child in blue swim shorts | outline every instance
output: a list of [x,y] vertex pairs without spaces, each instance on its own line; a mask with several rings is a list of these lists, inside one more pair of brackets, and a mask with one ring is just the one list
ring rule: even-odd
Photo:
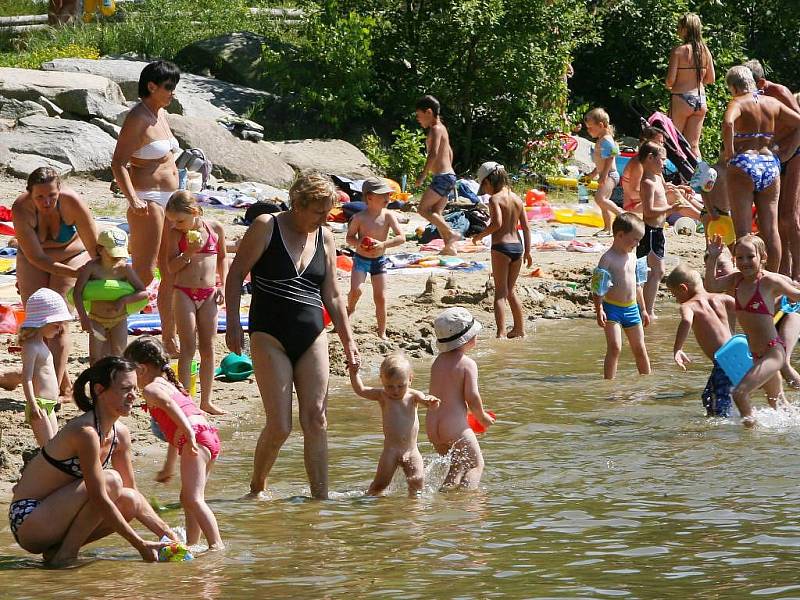
[[[382,339],[386,339],[386,327],[387,317],[385,295],[385,280],[387,261],[385,252],[388,248],[400,246],[405,242],[405,238],[393,213],[386,208],[393,190],[384,179],[373,177],[364,181],[362,188],[362,195],[367,205],[367,209],[354,215],[349,224],[346,241],[348,245],[356,249],[351,277],[351,287],[348,296],[348,315],[353,313],[362,294],[362,287],[366,281],[367,275],[371,278],[376,315],[378,336]],[[394,232],[394,237],[389,238],[389,231]]]
[[605,330],[607,349],[604,362],[604,378],[611,379],[615,377],[622,341],[622,330],[629,341],[640,374],[650,374],[650,364],[644,340],[643,326],[649,325],[649,315],[642,310],[644,303],[641,284],[646,278],[646,269],[642,275],[637,276],[637,262],[635,251],[644,233],[644,222],[632,213],[624,213],[615,218],[612,226],[613,240],[611,248],[602,255],[592,278],[592,291],[598,325]]

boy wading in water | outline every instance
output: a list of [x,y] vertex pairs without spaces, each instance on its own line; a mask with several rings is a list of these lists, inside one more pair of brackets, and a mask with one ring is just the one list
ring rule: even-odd
[[478,487],[484,467],[484,461],[476,435],[468,424],[467,413],[471,412],[477,421],[486,429],[493,424],[494,418],[484,410],[478,387],[478,370],[476,362],[466,355],[475,345],[481,326],[465,308],[453,307],[445,310],[433,321],[439,354],[432,364],[430,377],[430,393],[440,399],[439,405],[429,407],[426,417],[427,436],[439,455],[451,454],[450,468],[440,489],[445,490],[459,487],[473,489]]
[[[521,303],[515,292],[515,287],[523,257],[528,268],[533,263],[530,251],[530,234],[525,207],[521,199],[511,190],[508,176],[503,166],[495,162],[486,162],[479,167],[477,177],[480,187],[479,192],[490,193],[489,208],[491,220],[485,230],[472,238],[476,245],[484,237],[491,235],[492,239],[491,263],[495,287],[494,312],[497,326],[496,337],[506,336],[504,303],[507,299],[513,317],[513,327],[507,334],[507,338],[524,337],[524,320]],[[522,230],[524,245],[519,240],[518,227]]]
[[643,326],[649,325],[649,316],[644,307],[641,284],[645,278],[637,275],[637,260],[634,253],[644,233],[644,222],[633,213],[623,213],[614,220],[612,230],[614,237],[610,249],[603,254],[593,275],[591,284],[597,322],[605,331],[607,347],[604,363],[604,379],[611,379],[615,377],[622,344],[622,328],[628,339],[640,374],[649,374],[651,370],[644,338]]
[[710,293],[706,291],[700,274],[681,264],[671,272],[666,281],[667,287],[680,305],[681,320],[676,335],[673,352],[675,362],[686,372],[686,364],[692,362],[682,349],[690,331],[692,331],[700,348],[714,364],[706,386],[701,395],[708,416],[730,417],[733,402],[731,381],[714,358],[714,354],[731,338],[735,313],[734,298],[726,294]]
[[435,226],[445,243],[441,255],[456,255],[455,243],[462,239],[462,235],[452,230],[447,224],[442,215],[449,194],[456,186],[456,177],[452,167],[453,155],[447,130],[440,119],[440,102],[432,96],[426,95],[416,103],[416,117],[421,126],[428,131],[426,140],[427,158],[424,168],[415,183],[418,187],[423,184],[428,173],[433,173],[433,177],[420,202],[418,209],[419,214]]

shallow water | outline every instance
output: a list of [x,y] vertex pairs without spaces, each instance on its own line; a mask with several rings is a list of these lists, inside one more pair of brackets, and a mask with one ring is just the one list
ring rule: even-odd
[[[800,597],[795,557],[800,546],[800,495],[797,491],[800,419],[772,418],[769,427],[750,432],[729,421],[703,419],[699,398],[708,370],[695,345],[688,347],[696,362],[685,376],[670,362],[675,319],[662,318],[647,339],[658,375],[639,379],[625,350],[619,379],[612,384],[601,381],[603,336],[592,320],[552,322],[522,342],[482,341],[474,355],[479,364],[484,403],[498,413],[498,423],[480,440],[487,464],[481,492],[440,494],[430,490],[419,500],[406,499],[402,478],[396,477],[390,497],[373,500],[362,495],[373,473],[382,444],[379,409],[341,387],[332,390],[329,415],[332,501],[308,501],[302,461],[302,438],[293,432],[273,472],[270,501],[237,500],[246,490],[259,424],[222,432],[224,451],[207,491],[229,550],[181,564],[145,565],[119,537],[108,538],[84,552],[78,569],[46,571],[15,546],[5,523],[0,534],[0,598],[42,598],[59,591],[59,598],[156,597],[225,598],[276,597],[484,598],[499,597],[572,598]],[[157,487],[150,483],[158,465],[140,458],[136,464],[144,494],[156,493],[163,504],[177,502],[177,486]],[[444,465],[421,434],[420,442],[432,483],[442,480]],[[426,365],[419,365],[416,383],[422,388],[427,381]],[[181,512],[166,513],[169,523],[181,524]]]

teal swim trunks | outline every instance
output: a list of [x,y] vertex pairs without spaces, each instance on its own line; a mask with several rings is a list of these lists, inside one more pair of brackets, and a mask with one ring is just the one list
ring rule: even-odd
[[619,323],[624,328],[634,327],[642,323],[638,305],[636,302],[624,306],[605,300],[601,303],[605,312],[607,321]]

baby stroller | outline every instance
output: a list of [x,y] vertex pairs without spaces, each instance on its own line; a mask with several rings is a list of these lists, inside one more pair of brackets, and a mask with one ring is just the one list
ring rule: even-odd
[[670,118],[663,113],[656,111],[646,120],[640,117],[643,128],[649,126],[653,127],[661,131],[664,136],[664,145],[668,158],[675,166],[677,171],[672,177],[671,182],[677,185],[686,184],[690,181],[698,165],[698,159],[692,152],[689,144],[682,134],[678,131]]

